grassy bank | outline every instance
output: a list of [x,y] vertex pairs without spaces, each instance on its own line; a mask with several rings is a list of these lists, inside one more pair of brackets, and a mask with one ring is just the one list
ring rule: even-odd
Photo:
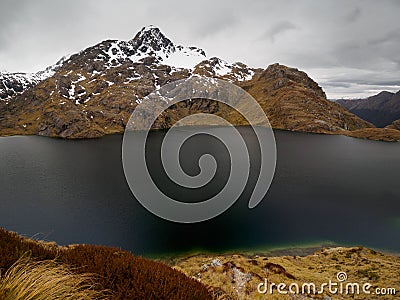
[[[221,299],[249,300],[262,299],[384,299],[397,299],[400,292],[400,259],[399,255],[384,254],[364,247],[330,247],[317,250],[310,254],[304,256],[294,255],[285,255],[271,256],[263,254],[252,254],[194,255],[177,259],[171,264],[177,269],[207,285],[214,287],[214,289],[219,291]],[[287,287],[291,284],[297,284],[301,288],[303,283],[314,283],[318,292],[323,283],[338,282],[337,276],[339,272],[345,272],[347,277],[345,283],[371,284],[371,294],[346,294],[332,293],[326,287],[321,294],[314,294],[306,290],[305,294],[292,295],[289,293],[285,295],[279,294],[275,285],[272,293],[260,294],[256,287],[267,279],[269,283],[284,283]],[[375,293],[376,288],[394,288],[396,295],[379,295]]]

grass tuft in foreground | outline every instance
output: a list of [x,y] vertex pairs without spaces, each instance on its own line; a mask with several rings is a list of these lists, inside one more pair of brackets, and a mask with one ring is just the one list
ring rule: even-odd
[[63,265],[57,263],[53,260],[39,261],[35,261],[27,256],[23,256],[16,261],[0,279],[0,299],[5,300],[15,300],[19,299],[28,300],[33,300],[37,299],[46,300],[62,299],[69,300],[106,299],[106,293],[94,290],[94,283],[92,275],[86,274],[74,274],[70,269]]

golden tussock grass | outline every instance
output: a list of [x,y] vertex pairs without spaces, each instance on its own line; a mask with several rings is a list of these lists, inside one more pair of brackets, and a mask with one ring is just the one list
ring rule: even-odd
[[[371,299],[398,299],[400,288],[400,256],[396,254],[379,253],[371,249],[360,247],[344,247],[324,248],[316,251],[306,256],[271,256],[260,254],[243,255],[239,254],[209,255],[198,255],[180,258],[171,263],[175,268],[196,279],[207,286],[213,291],[217,291],[219,297],[226,297],[221,299],[239,300],[276,299],[325,299],[356,299],[360,300]],[[292,298],[288,295],[281,295],[276,292],[272,294],[261,294],[257,292],[257,286],[267,278],[269,283],[285,283],[287,287],[292,283],[296,283],[300,286],[306,282],[313,282],[318,287],[331,280],[335,283],[337,272],[345,272],[348,277],[348,282],[356,282],[361,285],[368,282],[374,287],[385,288],[395,288],[396,295],[358,294],[339,295],[330,293],[326,288],[323,294],[309,296],[305,295],[297,295]],[[234,287],[237,280],[233,276],[229,263],[244,272],[251,275],[251,280],[246,283],[245,288],[239,291]],[[219,259],[223,266],[211,267],[210,262],[214,259]],[[208,268],[202,267],[208,264]]]
[[106,292],[93,290],[95,285],[93,276],[89,274],[74,274],[71,269],[61,264],[57,263],[53,260],[35,261],[28,256],[24,255],[14,263],[0,279],[0,300],[50,300],[59,299],[72,300],[107,299]]

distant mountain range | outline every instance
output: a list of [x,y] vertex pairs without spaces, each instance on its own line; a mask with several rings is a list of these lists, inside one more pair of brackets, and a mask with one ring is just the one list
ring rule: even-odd
[[377,127],[384,127],[392,124],[396,120],[400,119],[400,90],[396,93],[392,93],[387,91],[383,91],[376,95],[363,99],[358,99],[348,100],[340,99],[335,102],[341,105],[347,109],[351,112],[363,119],[372,123]]
[[[195,47],[188,47],[175,44],[156,27],[148,26],[137,33],[133,39],[127,41],[107,40],[67,57],[62,58],[57,64],[35,74],[9,73],[0,73],[0,135],[35,134],[45,136],[69,138],[92,138],[123,131],[130,115],[142,98],[166,83],[196,75],[208,76],[227,80],[245,89],[257,100],[266,113],[273,128],[296,131],[344,135],[382,140],[400,140],[400,132],[394,128],[388,129],[376,129],[374,125],[361,119],[338,104],[327,100],[323,89],[305,73],[296,69],[277,64],[270,65],[267,69],[249,67],[242,63],[229,63],[219,58],[206,56],[205,50]],[[168,128],[181,118],[187,115],[199,112],[212,113],[223,117],[235,125],[246,125],[245,120],[237,113],[224,104],[206,99],[195,99],[171,106],[155,123],[153,128]]]

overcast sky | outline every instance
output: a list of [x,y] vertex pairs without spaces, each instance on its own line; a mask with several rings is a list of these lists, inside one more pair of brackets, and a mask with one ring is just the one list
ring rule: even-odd
[[79,0],[40,0],[34,1],[0,0],[0,70],[34,72],[54,63],[62,56],[79,51],[106,39],[130,39],[144,26],[152,24],[159,27],[173,42],[189,46],[194,45],[204,49],[209,57],[217,56],[230,62],[241,61],[253,67],[264,67],[276,62],[304,70],[325,89],[329,98],[350,98],[370,95],[383,90],[396,91],[400,89],[400,1],[394,0],[369,1],[345,0],[320,1],[292,0],[283,1],[249,0],[153,1],[134,0],[130,1]]

